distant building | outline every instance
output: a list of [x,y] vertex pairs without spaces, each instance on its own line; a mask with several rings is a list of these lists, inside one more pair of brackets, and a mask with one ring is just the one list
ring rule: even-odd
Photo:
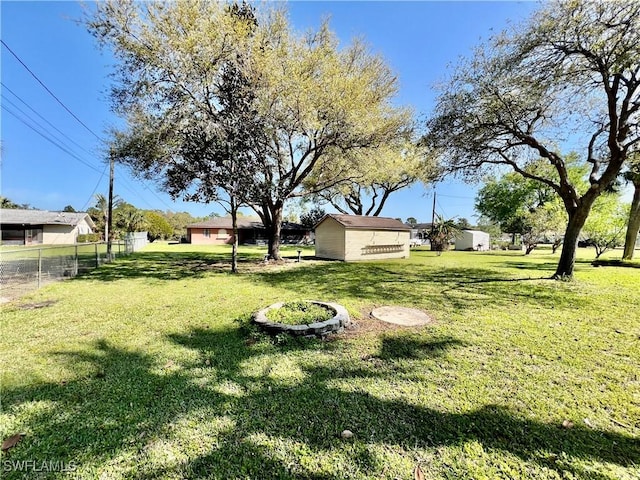
[[[215,217],[205,221],[187,225],[187,242],[193,244],[201,244],[220,245],[233,243],[233,236],[232,219],[228,217]],[[238,244],[257,244],[266,243],[268,239],[266,230],[261,220],[257,218],[241,217],[237,219],[238,239]],[[286,243],[297,244],[310,242],[310,231],[302,225],[290,222],[283,222],[281,229],[281,242]]]
[[2,245],[75,244],[79,235],[93,233],[95,225],[90,216],[83,212],[66,212],[18,209],[0,209],[0,227],[2,235]]
[[411,224],[405,223],[405,227],[406,226],[410,228],[410,235],[411,245],[429,245],[430,243],[428,239],[429,233],[432,228],[433,223],[421,223]]
[[410,254],[410,227],[395,219],[389,218],[335,214],[327,214],[315,225],[316,247],[316,256],[322,258],[349,261],[397,258],[408,258]]
[[490,236],[488,233],[476,230],[463,230],[460,235],[455,241],[455,250],[465,250],[486,251],[490,250]]

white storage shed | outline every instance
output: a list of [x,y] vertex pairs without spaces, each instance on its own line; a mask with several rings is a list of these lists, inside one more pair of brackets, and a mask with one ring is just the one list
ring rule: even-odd
[[463,250],[486,251],[490,250],[490,235],[486,232],[475,230],[463,230],[460,235],[455,241],[455,250]]

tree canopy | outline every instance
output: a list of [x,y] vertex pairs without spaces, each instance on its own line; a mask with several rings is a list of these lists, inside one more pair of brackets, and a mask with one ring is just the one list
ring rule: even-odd
[[[342,213],[347,214],[379,216],[381,213],[390,195],[419,181],[427,184],[435,179],[438,174],[435,161],[423,147],[408,139],[404,138],[392,143],[372,149],[359,150],[354,154],[358,157],[353,160],[350,177],[343,180],[330,188],[322,190],[315,196],[317,200],[328,203]],[[314,190],[316,178],[311,176],[305,184],[307,189]]]
[[628,215],[628,205],[622,204],[619,198],[619,194],[611,193],[610,194],[602,195],[594,205],[593,210],[586,222],[581,236],[586,240],[587,244],[595,249],[596,259],[600,257],[605,252],[619,246],[623,243],[626,223]]
[[[640,4],[634,1],[600,2],[565,0],[546,3],[527,23],[495,37],[487,44],[478,48],[473,58],[462,63],[442,88],[433,117],[428,122],[427,143],[439,152],[440,158],[449,171],[463,172],[467,177],[477,178],[496,166],[506,166],[523,176],[545,184],[560,197],[568,216],[564,245],[555,277],[572,276],[578,236],[596,199],[615,182],[630,154],[637,150],[640,139],[638,126],[640,102]],[[567,157],[560,152],[569,145],[578,152],[581,164],[589,169],[587,189],[581,190],[570,180]],[[541,172],[531,171],[526,168],[541,157],[551,168]]]
[[[196,158],[219,158],[219,151],[229,152],[228,124],[224,122],[225,73],[233,70],[242,81],[233,92],[235,97],[251,100],[244,111],[251,114],[252,133],[243,130],[243,156],[237,170],[244,178],[242,187],[232,189],[242,195],[238,202],[251,206],[261,218],[269,235],[269,254],[279,259],[279,237],[285,200],[316,192],[335,185],[350,175],[355,151],[379,148],[401,135],[410,123],[410,111],[392,105],[390,100],[397,90],[397,79],[379,56],[372,54],[361,41],[341,47],[325,21],[317,31],[301,35],[293,31],[283,10],[275,8],[256,11],[245,4],[206,2],[145,3],[122,0],[100,3],[86,25],[103,46],[110,47],[117,59],[115,84],[112,93],[113,106],[127,121],[128,128],[118,134],[123,158],[138,172],[150,178],[160,179],[172,194],[209,201],[218,200],[220,189],[229,193],[231,176],[218,175],[220,164],[210,161],[193,168]],[[313,191],[303,189],[303,181],[315,173],[316,181]],[[183,176],[171,175],[179,170]]]

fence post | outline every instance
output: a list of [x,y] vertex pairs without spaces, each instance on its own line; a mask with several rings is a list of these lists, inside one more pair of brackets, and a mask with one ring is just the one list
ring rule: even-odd
[[78,246],[76,243],[75,247],[74,262],[74,266],[73,277],[77,276],[78,275],[79,267],[78,248]]
[[98,243],[95,243],[95,252],[96,268],[100,267],[99,266],[99,256]]
[[37,280],[38,290],[41,286],[42,266],[42,250],[40,247],[38,250],[38,275]]

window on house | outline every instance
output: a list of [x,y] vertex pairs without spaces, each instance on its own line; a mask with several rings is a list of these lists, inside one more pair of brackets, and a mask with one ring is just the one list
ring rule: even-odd
[[203,229],[203,235],[205,238],[209,238],[210,236],[210,229]]
[[225,239],[228,237],[227,230],[225,229],[219,229],[218,231],[217,238],[220,239]]

